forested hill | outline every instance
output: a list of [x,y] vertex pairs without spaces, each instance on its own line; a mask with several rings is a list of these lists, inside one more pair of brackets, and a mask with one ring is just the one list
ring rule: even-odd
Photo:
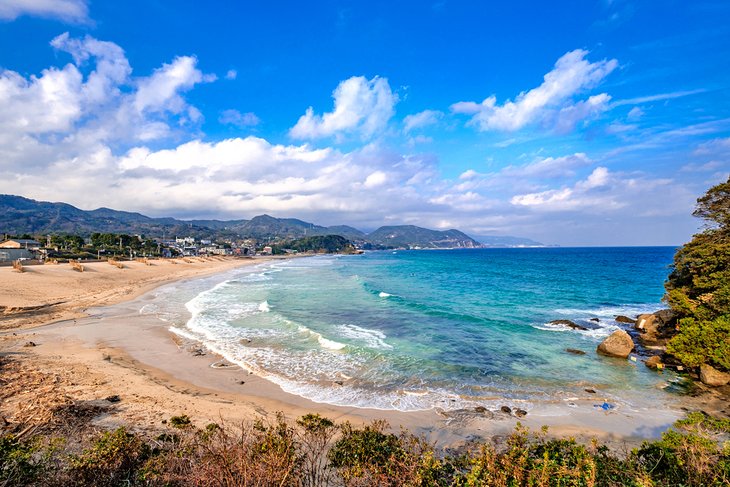
[[[173,218],[153,218],[137,213],[104,208],[88,211],[63,203],[44,202],[13,195],[0,195],[0,234],[22,235],[73,234],[87,236],[93,233],[122,233],[144,235],[148,237],[171,238],[178,236],[190,236],[198,238],[254,238],[258,240],[289,240],[315,236],[339,235],[356,244],[380,247],[461,248],[482,248],[482,243],[457,230],[432,230],[411,225],[381,227],[369,234],[347,225],[340,225],[327,227],[292,218],[278,218],[263,214],[248,220],[181,220]],[[515,237],[503,237],[509,240]]]

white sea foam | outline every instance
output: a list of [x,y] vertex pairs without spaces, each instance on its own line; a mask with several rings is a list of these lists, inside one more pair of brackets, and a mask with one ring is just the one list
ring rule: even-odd
[[340,335],[354,341],[364,342],[369,348],[384,349],[392,349],[392,346],[385,342],[387,336],[380,331],[365,328],[352,324],[344,324],[337,327],[337,330]]
[[384,292],[380,292],[378,297],[385,298],[392,296],[390,293]]
[[268,312],[270,311],[270,307],[269,306],[268,301],[264,301],[258,305],[258,310],[261,312]]

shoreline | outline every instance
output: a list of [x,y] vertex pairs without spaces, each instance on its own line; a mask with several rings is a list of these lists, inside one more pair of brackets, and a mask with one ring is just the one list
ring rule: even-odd
[[[534,430],[548,424],[552,435],[575,436],[587,441],[593,437],[622,446],[635,445],[646,439],[656,438],[682,415],[681,405],[692,401],[677,397],[677,410],[604,412],[595,410],[593,403],[601,401],[599,397],[574,398],[574,408],[560,402],[544,405],[539,411],[520,418],[500,412],[461,410],[442,412],[433,410],[411,412],[338,406],[319,403],[285,392],[277,384],[235,366],[213,368],[226,359],[212,353],[191,352],[192,343],[182,340],[168,329],[170,324],[149,316],[140,316],[139,309],[151,291],[163,285],[173,285],[181,280],[196,279],[271,260],[259,259],[192,275],[170,277],[138,286],[135,291],[119,296],[117,304],[93,308],[88,316],[55,320],[30,329],[13,329],[0,335],[8,352],[48,370],[66,369],[74,371],[72,385],[75,393],[86,400],[97,400],[117,394],[122,399],[119,413],[102,419],[100,425],[124,421],[141,428],[154,428],[173,415],[188,414],[195,423],[218,420],[241,421],[272,417],[278,411],[291,420],[313,411],[339,422],[348,421],[359,425],[383,418],[394,428],[403,427],[440,445],[457,445],[473,440],[509,434],[518,422]],[[29,339],[38,346],[24,348],[21,343]]]

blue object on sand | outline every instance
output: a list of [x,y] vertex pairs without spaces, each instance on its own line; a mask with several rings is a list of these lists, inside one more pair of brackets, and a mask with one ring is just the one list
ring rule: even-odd
[[602,410],[607,411],[613,409],[615,406],[606,402],[602,403],[604,404],[597,405],[599,404],[594,405],[594,407],[604,409]]

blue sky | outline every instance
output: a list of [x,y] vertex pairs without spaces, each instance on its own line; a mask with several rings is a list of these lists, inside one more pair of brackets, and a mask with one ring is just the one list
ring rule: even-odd
[[0,0],[0,192],[69,203],[87,209],[104,206],[164,217],[248,218],[261,213],[306,219],[321,224],[350,224],[368,231],[384,224],[413,224],[435,228],[459,228],[473,235],[517,235],[559,245],[671,245],[685,242],[701,224],[690,216],[695,199],[713,184],[727,179],[730,165],[730,4],[723,1],[678,1],[470,2],[247,2],[32,0]]

